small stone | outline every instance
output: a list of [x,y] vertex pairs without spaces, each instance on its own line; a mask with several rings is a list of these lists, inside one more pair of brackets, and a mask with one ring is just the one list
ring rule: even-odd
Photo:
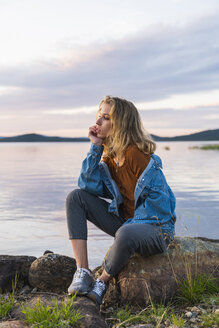
[[191,318],[193,314],[191,314],[193,313],[189,311],[185,313],[185,315],[187,318]]
[[213,312],[216,314],[219,314],[219,309],[217,309]]
[[31,293],[36,293],[37,292],[37,288],[36,287],[32,289]]
[[199,314],[202,312],[201,309],[195,306],[191,308],[191,312],[193,312]]
[[30,286],[26,285],[25,287],[24,285],[24,289],[23,287],[21,291],[20,290],[20,295],[24,295],[29,294],[32,290],[32,288]]
[[152,324],[139,324],[135,325],[129,326],[129,328],[152,328],[156,327]]
[[190,322],[194,323],[198,320],[196,318],[192,317],[190,320]]

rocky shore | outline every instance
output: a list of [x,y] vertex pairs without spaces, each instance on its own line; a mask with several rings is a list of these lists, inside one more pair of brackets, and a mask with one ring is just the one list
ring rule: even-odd
[[[212,296],[207,296],[194,304],[188,302],[178,303],[178,297],[182,281],[188,281],[199,275],[214,278],[218,283],[219,279],[219,240],[212,240],[204,238],[183,238],[177,237],[169,246],[167,253],[155,255],[148,258],[135,254],[131,257],[128,263],[118,275],[110,281],[107,291],[100,309],[90,300],[85,297],[76,297],[73,306],[83,317],[78,320],[77,327],[145,327],[149,328],[158,327],[218,327],[219,319],[219,294]],[[18,282],[15,295],[16,299],[11,310],[7,316],[0,318],[0,328],[13,327],[30,327],[25,322],[25,318],[21,307],[26,304],[33,308],[38,304],[53,306],[54,298],[60,305],[67,300],[66,292],[76,269],[76,259],[46,251],[43,256],[37,258],[29,256],[16,256],[0,255],[0,289],[5,295],[12,291],[12,281],[18,274]],[[103,266],[95,269],[93,273],[97,277],[102,273]]]

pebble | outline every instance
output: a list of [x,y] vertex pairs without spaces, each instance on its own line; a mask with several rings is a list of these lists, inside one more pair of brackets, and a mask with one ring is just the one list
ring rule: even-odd
[[190,322],[195,323],[197,321],[196,318],[192,318],[194,317],[190,318]]
[[195,306],[191,308],[191,312],[200,312],[200,309],[197,307]]
[[219,314],[219,309],[217,309],[213,312],[216,314]]
[[36,287],[32,289],[34,290],[31,291],[31,293],[36,293],[37,292],[37,288]]
[[151,324],[137,324],[139,325],[129,326],[129,328],[154,328],[155,326]]
[[193,314],[191,314],[193,313],[189,311],[185,313],[185,315],[187,318],[191,318]]
[[24,286],[20,292],[20,295],[25,295],[30,293],[32,289],[30,286],[26,285],[27,286]]

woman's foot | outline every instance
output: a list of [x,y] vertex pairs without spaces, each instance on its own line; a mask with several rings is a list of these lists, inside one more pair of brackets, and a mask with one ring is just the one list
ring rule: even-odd
[[99,305],[103,304],[102,303],[103,298],[106,292],[107,287],[103,280],[99,279],[97,279],[94,283],[92,288],[87,295],[87,297],[91,299]]
[[78,268],[75,273],[71,284],[68,289],[68,295],[71,295],[77,292],[77,295],[86,295],[92,287],[93,281],[94,281],[93,278],[92,273],[88,273],[88,270],[82,268]]

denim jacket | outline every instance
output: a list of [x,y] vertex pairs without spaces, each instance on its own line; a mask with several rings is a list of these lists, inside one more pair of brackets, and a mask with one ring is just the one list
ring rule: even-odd
[[[124,224],[131,224],[136,223],[143,224],[147,223],[160,226],[163,232],[167,234],[170,238],[174,238],[174,226],[176,218],[175,211],[175,196],[167,183],[164,175],[162,171],[162,162],[158,155],[152,154],[149,163],[139,178],[136,184],[134,196],[135,200],[135,208],[134,217],[127,220]],[[123,201],[122,196],[115,182],[112,178],[110,172],[106,163],[100,161],[103,151],[103,146],[98,146],[94,144],[91,144],[91,148],[82,164],[81,172],[78,180],[78,184],[80,188],[100,197],[106,198],[112,200],[108,207],[108,211],[119,215],[119,207]]]

